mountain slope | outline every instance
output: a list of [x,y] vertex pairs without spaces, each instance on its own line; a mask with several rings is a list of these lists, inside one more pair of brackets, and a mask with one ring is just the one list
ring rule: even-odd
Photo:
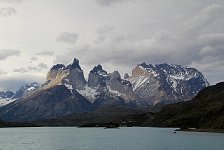
[[146,121],[144,125],[149,126],[172,127],[190,128],[215,129],[224,129],[224,82],[221,82],[216,85],[208,87],[203,90],[192,100],[187,102],[183,102],[175,104],[171,104],[164,107],[160,112],[155,115],[153,119],[150,119]]
[[80,112],[93,110],[92,109],[91,103],[78,93],[75,91],[73,91],[73,95],[64,85],[59,85],[48,89],[37,92],[32,95],[27,97],[11,103],[5,106],[0,109],[0,118],[4,120],[11,121],[29,121],[41,119],[54,118],[61,116],[67,115],[74,112]]
[[143,111],[142,110],[125,107],[122,107],[113,105],[111,106],[102,107],[94,111],[90,112],[79,112],[73,113],[69,115],[63,117],[51,119],[46,120],[36,121],[34,123],[41,126],[89,126],[102,125],[106,123],[106,124],[111,122],[115,123],[119,123],[126,118],[127,115],[137,115],[143,113]]
[[224,82],[208,87],[201,91],[193,100],[174,104],[171,104],[163,106],[162,110],[158,112],[151,108],[147,110],[132,109],[123,107],[107,107],[101,108],[96,111],[87,113],[76,113],[66,116],[62,118],[50,120],[46,120],[36,123],[42,125],[57,125],[61,126],[66,125],[70,126],[71,125],[83,125],[89,126],[104,125],[111,122],[113,123],[117,123],[121,125],[128,125],[158,127],[175,127],[184,129],[186,128],[209,129],[211,130],[201,130],[204,131],[218,131],[212,129],[219,129],[218,132],[223,132],[224,126]]
[[14,99],[12,98],[14,95],[15,94],[11,91],[5,91],[7,92],[3,91],[0,91],[0,107],[1,107],[10,103],[14,101]]

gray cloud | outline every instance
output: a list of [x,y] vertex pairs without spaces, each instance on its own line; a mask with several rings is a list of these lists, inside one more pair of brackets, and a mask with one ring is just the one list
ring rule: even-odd
[[25,0],[0,0],[0,3],[10,3],[19,4],[23,2]]
[[0,49],[0,60],[5,60],[9,57],[14,56],[18,56],[20,53],[20,51],[11,49]]
[[78,41],[79,36],[80,35],[74,32],[70,33],[69,32],[65,32],[63,33],[62,33],[58,36],[56,40],[59,42],[62,42],[68,44],[76,44],[77,40]]
[[52,56],[54,53],[54,51],[43,51],[38,53],[37,54],[37,55],[44,56]]
[[47,69],[48,68],[47,64],[43,63],[39,63],[37,67],[41,70],[43,69]]
[[29,59],[32,61],[37,61],[38,59],[38,57],[34,56]]
[[25,73],[29,71],[25,68],[23,67],[22,67],[20,68],[14,69],[14,72]]
[[21,73],[25,73],[33,71],[41,71],[45,69],[49,69],[48,68],[47,64],[40,62],[42,63],[40,63],[36,66],[29,66],[25,68],[25,67],[18,68],[13,70],[15,72]]
[[[0,32],[4,33],[1,39],[3,44],[8,47],[14,45],[14,47],[23,47],[24,52],[34,49],[38,49],[49,50],[53,49],[56,53],[46,52],[27,52],[26,59],[34,56],[42,60],[42,56],[46,56],[57,55],[54,63],[69,63],[73,57],[79,58],[84,70],[92,69],[93,66],[99,63],[103,65],[109,72],[115,69],[124,72],[130,72],[134,65],[144,62],[149,63],[161,63],[166,62],[195,67],[204,73],[209,80],[214,83],[222,79],[224,72],[223,67],[224,56],[223,52],[224,46],[224,13],[223,0],[171,0],[167,1],[161,0],[94,0],[93,2],[79,0],[75,1],[69,1],[65,3],[62,1],[55,1],[53,9],[50,2],[42,3],[44,7],[41,13],[38,13],[37,2],[22,6],[24,8],[19,20],[15,18],[5,19]],[[40,74],[45,74],[47,70],[38,71],[42,67],[37,65],[39,61],[34,62],[36,58],[33,58],[32,66],[25,67],[25,70],[34,72]],[[61,34],[57,37],[58,33],[62,28],[71,31],[80,31],[82,38],[76,33],[66,32]],[[1,5],[7,5],[15,7],[16,1],[5,0]],[[45,57],[49,59],[43,63],[51,63],[52,57]],[[13,63],[6,61],[9,66],[14,69]],[[49,9],[54,10],[54,17],[49,13]],[[0,51],[0,60],[5,58]],[[17,38],[21,36],[21,30],[24,34],[23,38]],[[28,10],[36,10],[28,12],[30,17],[26,16]],[[60,49],[66,49],[63,53]],[[42,68],[47,68],[43,64]],[[63,19],[58,20],[59,16]],[[2,70],[8,70],[3,67]],[[4,55],[6,58],[10,56]],[[56,43],[61,42],[66,44]],[[27,73],[20,76],[27,75]]]
[[6,75],[8,73],[2,70],[0,70],[0,77],[2,75]]
[[112,26],[104,26],[97,29],[97,34],[102,35],[106,34],[113,31],[114,29],[114,27]]
[[[55,62],[59,63],[67,63],[74,57],[78,57],[84,66],[92,66],[99,63],[104,64],[107,66],[112,66],[111,68],[123,71],[122,73],[130,71],[131,68],[138,63],[146,62],[147,63],[161,63],[165,62],[174,63],[182,65],[189,65],[198,69],[204,73],[206,77],[211,78],[212,74],[224,72],[223,66],[224,62],[224,33],[223,35],[224,30],[220,28],[218,33],[212,33],[209,27],[215,22],[224,25],[220,18],[224,16],[224,9],[223,5],[215,4],[210,4],[197,11],[192,15],[179,20],[179,24],[175,29],[171,25],[166,28],[154,31],[153,35],[144,36],[151,27],[146,28],[137,34],[143,35],[139,36],[134,34],[124,36],[118,32],[117,33],[115,28],[107,26],[97,29],[97,38],[91,43],[83,45],[75,46],[68,51],[65,55],[57,55]],[[211,79],[212,83],[223,78],[219,76],[219,78]],[[125,71],[121,69],[126,68]],[[139,28],[143,28],[140,25]]]
[[105,42],[103,41],[107,39],[106,38],[110,35],[108,34],[113,34],[114,28],[113,26],[104,26],[99,28],[98,28],[96,32],[97,36],[97,39],[93,41],[95,42],[93,43],[99,44],[103,42]]
[[117,3],[128,2],[132,2],[137,0],[95,0],[98,4],[103,6],[107,6]]
[[13,15],[17,14],[17,12],[14,8],[10,7],[5,7],[7,8],[0,8],[0,17],[9,17]]
[[35,66],[28,66],[27,68],[27,72],[32,71],[37,71],[39,69]]
[[223,16],[224,10],[224,6],[222,5],[216,4],[212,4],[210,5],[209,5],[199,12],[195,17],[191,18],[184,22],[182,29],[183,34],[188,34],[189,36],[193,35],[198,34],[210,24],[214,22],[214,20],[221,16]]

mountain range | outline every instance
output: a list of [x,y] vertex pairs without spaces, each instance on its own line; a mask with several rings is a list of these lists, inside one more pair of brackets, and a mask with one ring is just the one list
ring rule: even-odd
[[122,107],[137,108],[144,108],[158,104],[167,104],[190,100],[200,91],[209,85],[207,81],[199,71],[194,68],[166,63],[153,65],[144,63],[135,66],[132,71],[132,75],[125,74],[124,78],[121,78],[120,72],[116,71],[109,73],[100,65],[95,66],[90,72],[87,81],[84,77],[84,72],[79,64],[79,60],[75,58],[72,63],[66,66],[63,64],[57,64],[52,67],[48,73],[46,81],[44,84],[40,85],[36,83],[24,86],[15,93],[9,92],[5,92],[1,95],[10,95],[6,98],[12,99],[14,101],[0,108],[0,118],[9,121],[28,121],[53,118],[64,116],[76,112],[89,112],[101,108],[114,105]]
[[35,82],[34,83],[28,84],[27,84],[23,86],[18,90],[15,93],[11,91],[0,91],[0,107],[8,104],[12,102],[21,98],[22,97],[31,93],[37,89],[40,88],[41,85]]
[[135,109],[124,107],[113,106],[101,108],[92,112],[87,112],[73,113],[69,115],[55,119],[51,119],[39,121],[33,123],[40,126],[70,126],[93,127],[101,126],[104,127],[110,125],[117,124],[121,126],[132,126],[155,127],[170,127],[179,128],[182,130],[193,131],[220,132],[224,132],[224,82],[221,82],[215,85],[207,87],[198,93],[192,100],[170,104],[164,105],[158,109],[154,106],[150,108],[145,109]]

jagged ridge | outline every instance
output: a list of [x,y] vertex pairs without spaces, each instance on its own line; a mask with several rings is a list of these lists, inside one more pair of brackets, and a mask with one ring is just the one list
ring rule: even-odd
[[[171,103],[185,100],[189,100],[197,94],[202,89],[209,84],[200,72],[193,68],[185,67],[177,65],[163,64],[153,65],[144,63],[136,66],[132,72],[132,77],[126,74],[124,79],[121,78],[120,73],[116,71],[109,73],[103,69],[102,65],[97,65],[90,71],[88,81],[85,80],[83,71],[80,66],[78,59],[74,59],[72,63],[66,66],[62,64],[54,65],[47,74],[47,81],[36,89],[26,96],[22,96],[19,101],[16,101],[0,109],[0,117],[10,120],[20,117],[19,120],[31,120],[56,117],[74,112],[83,111],[89,111],[106,106],[115,105],[129,107],[147,107],[159,103]],[[29,113],[28,117],[23,112],[25,108]],[[58,100],[57,96],[58,92],[61,94]]]

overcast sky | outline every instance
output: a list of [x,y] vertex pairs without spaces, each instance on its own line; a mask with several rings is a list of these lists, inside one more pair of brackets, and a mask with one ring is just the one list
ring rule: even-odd
[[41,83],[45,81],[46,74],[53,64],[58,63],[68,64],[75,57],[80,60],[80,64],[85,73],[86,79],[89,72],[95,65],[100,64],[109,72],[117,70],[123,75],[126,72],[131,73],[132,68],[137,64],[144,62],[153,64],[167,62],[175,64],[186,65],[194,67],[203,73],[210,83],[214,84],[224,79],[224,0],[0,0],[0,88],[14,90],[23,84],[29,82],[36,81]]

